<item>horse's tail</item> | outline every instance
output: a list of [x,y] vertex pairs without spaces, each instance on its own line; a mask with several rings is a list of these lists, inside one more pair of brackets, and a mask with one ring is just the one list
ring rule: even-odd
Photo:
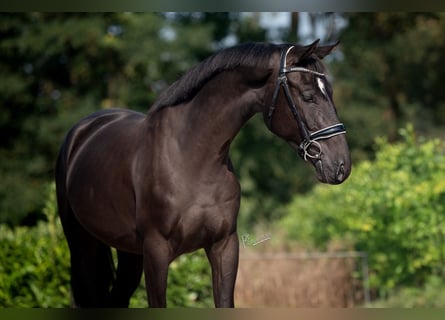
[[56,163],[55,172],[56,191],[58,210],[65,236],[67,240],[71,256],[71,284],[74,306],[83,307],[99,307],[108,305],[110,297],[110,288],[112,287],[115,277],[115,268],[110,247],[101,242],[92,235],[79,223],[69,202],[67,194],[67,186],[66,182],[69,163],[69,153],[72,136],[73,128],[66,137],[60,149]]

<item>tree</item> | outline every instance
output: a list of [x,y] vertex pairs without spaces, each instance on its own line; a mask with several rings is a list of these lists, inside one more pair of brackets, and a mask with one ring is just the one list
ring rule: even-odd
[[375,121],[385,122],[388,129],[381,131],[388,133],[393,140],[397,137],[397,129],[407,121],[413,121],[422,132],[430,131],[431,125],[436,126],[443,124],[445,120],[443,116],[444,106],[442,102],[445,97],[442,89],[444,82],[445,68],[441,57],[444,49],[445,15],[438,13],[353,13],[345,15],[349,24],[340,33],[344,58],[336,72],[341,75],[343,90],[342,100],[350,105],[358,102],[364,108],[378,108],[383,117]]

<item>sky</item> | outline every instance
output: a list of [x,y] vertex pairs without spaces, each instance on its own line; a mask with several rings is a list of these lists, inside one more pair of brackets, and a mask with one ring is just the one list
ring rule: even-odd
[[[291,12],[261,12],[260,15],[260,24],[269,30],[269,39],[274,40],[278,38],[279,33],[279,29],[285,28],[289,28],[291,24]],[[301,12],[300,15],[298,35],[298,39],[300,39],[305,42],[309,42],[313,41],[317,38],[323,39],[325,37],[327,28],[325,24],[321,21],[315,26],[315,30],[313,31],[310,23],[309,14],[306,12]],[[335,22],[338,28],[346,27],[346,21],[337,15]]]

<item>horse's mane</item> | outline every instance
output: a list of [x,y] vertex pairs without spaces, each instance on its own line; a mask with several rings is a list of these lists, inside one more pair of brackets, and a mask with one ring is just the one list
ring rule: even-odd
[[150,110],[154,111],[167,106],[173,106],[191,100],[203,85],[214,76],[224,71],[231,70],[240,67],[249,67],[264,66],[269,61],[271,54],[277,51],[282,46],[266,43],[247,43],[221,50],[198,64],[162,92]]
[[[241,67],[250,67],[252,68],[265,66],[273,53],[278,51],[285,47],[291,46],[292,44],[284,44],[278,45],[267,43],[259,43],[251,42],[224,49],[214,54],[195,66],[163,91],[150,109],[150,113],[168,106],[174,106],[191,100],[207,81],[216,75],[224,71],[232,70]],[[313,55],[301,62],[301,65],[319,72],[325,72],[325,67],[321,61]],[[302,46],[293,44],[297,48]]]

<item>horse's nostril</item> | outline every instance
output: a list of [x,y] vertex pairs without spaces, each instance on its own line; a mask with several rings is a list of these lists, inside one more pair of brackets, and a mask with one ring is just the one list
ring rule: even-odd
[[336,176],[337,180],[337,181],[342,182],[344,180],[345,176],[344,162],[340,162],[339,166],[338,167]]

